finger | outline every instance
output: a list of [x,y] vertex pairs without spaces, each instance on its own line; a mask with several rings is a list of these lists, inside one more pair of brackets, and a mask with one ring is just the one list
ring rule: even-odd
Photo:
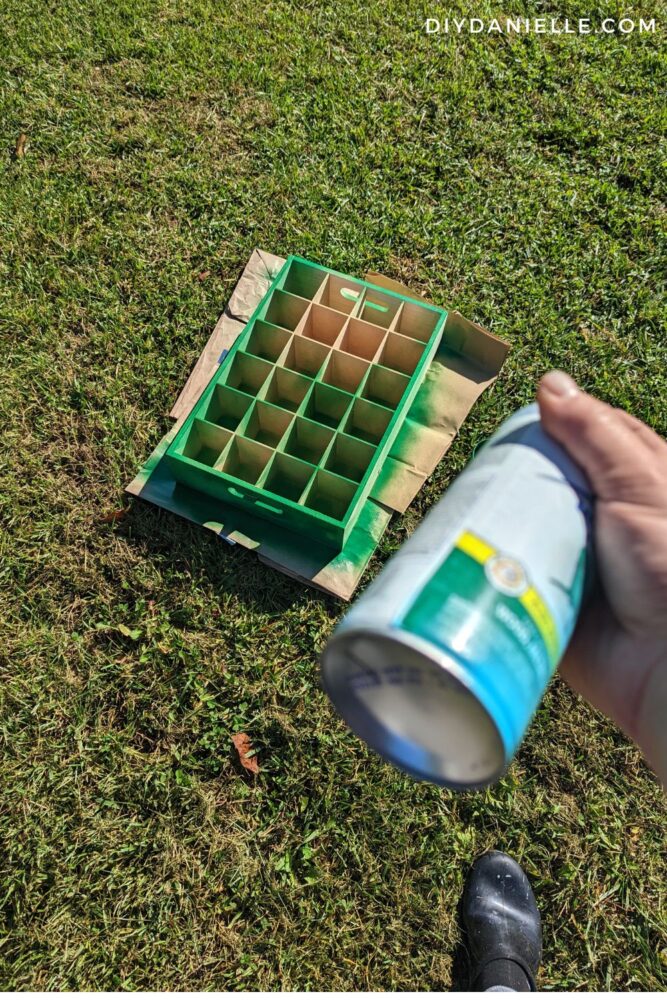
[[559,667],[559,671],[571,688],[584,697],[589,703],[621,725],[627,721],[623,716],[623,699],[618,699],[610,683],[609,672],[613,642],[609,638],[609,634],[616,638],[620,631],[604,598],[599,593],[583,611]]
[[667,456],[667,441],[635,416],[621,409],[614,411],[619,414],[630,430],[637,434],[642,440],[653,452]]
[[[665,641],[659,637],[636,638],[619,624],[605,597],[599,592],[583,610],[559,668],[560,673],[572,689],[581,695],[592,705],[617,723],[630,738],[640,743],[645,752],[649,751],[647,739],[659,732],[663,734],[661,746],[667,751],[666,728],[664,724],[664,700],[659,695],[657,703],[661,715],[659,726],[648,725],[646,719],[653,709],[645,703],[652,693],[647,690],[648,683],[655,684],[655,691],[662,689],[667,695],[667,672],[661,669],[665,655]],[[662,752],[663,767],[661,772],[663,779],[667,773],[667,757]],[[658,755],[649,753],[653,758],[654,766],[658,767]],[[658,673],[663,680],[651,680]]]
[[617,410],[583,392],[569,376],[561,372],[552,372],[543,378],[538,389],[538,399],[542,423],[547,432],[558,441],[587,474],[594,491],[600,499],[640,503],[652,503],[660,479],[665,478],[661,468],[656,475],[656,465],[651,448],[646,443],[644,437],[637,434]]

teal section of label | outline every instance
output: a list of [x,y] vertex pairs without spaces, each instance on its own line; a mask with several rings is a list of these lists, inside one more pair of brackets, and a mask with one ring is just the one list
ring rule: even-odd
[[493,718],[503,739],[507,760],[513,754],[537,706],[560,655],[561,649],[549,651],[537,624],[518,598],[499,593],[487,580],[483,564],[459,549],[453,549],[395,625],[426,640],[459,662],[467,676],[468,686]]

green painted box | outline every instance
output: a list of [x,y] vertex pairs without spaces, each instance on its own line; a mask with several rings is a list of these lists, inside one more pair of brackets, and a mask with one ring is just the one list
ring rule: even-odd
[[437,348],[447,315],[446,311],[331,270],[290,255],[166,452],[175,480],[280,525],[341,550],[371,490]]

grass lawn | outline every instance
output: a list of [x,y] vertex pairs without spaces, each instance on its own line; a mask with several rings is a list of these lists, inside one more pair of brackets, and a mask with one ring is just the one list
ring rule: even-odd
[[[124,505],[123,488],[169,425],[168,413],[253,247],[300,254],[352,274],[375,268],[490,328],[513,346],[502,376],[476,407],[447,458],[404,517],[395,518],[366,579],[370,579],[500,420],[533,395],[538,376],[553,365],[568,369],[589,389],[667,434],[665,115],[667,5],[655,4],[656,35],[548,37],[425,36],[420,27],[429,5],[391,0],[250,3],[231,0],[5,1],[0,12],[0,421],[0,502],[2,506],[0,888],[0,986],[9,989],[446,989],[462,982],[455,909],[467,866],[484,848],[502,848],[518,858],[533,880],[545,927],[544,989],[660,989],[666,974],[665,813],[658,783],[618,731],[556,681],[507,777],[487,792],[456,794],[412,782],[377,759],[344,727],[319,689],[317,655],[343,609],[194,527],[137,501],[120,521],[107,516]],[[249,782],[234,769],[230,736],[246,730],[257,745],[261,774]],[[557,13],[579,17],[581,10],[566,0]],[[543,13],[535,2],[507,13]]]

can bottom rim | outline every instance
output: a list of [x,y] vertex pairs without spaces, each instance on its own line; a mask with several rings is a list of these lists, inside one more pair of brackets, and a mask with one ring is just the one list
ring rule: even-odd
[[458,790],[484,787],[501,777],[505,766],[504,745],[498,728],[486,709],[466,684],[466,667],[457,660],[414,636],[395,630],[380,633],[369,629],[351,629],[333,636],[322,655],[322,682],[335,707],[355,733],[384,758],[413,777]]

